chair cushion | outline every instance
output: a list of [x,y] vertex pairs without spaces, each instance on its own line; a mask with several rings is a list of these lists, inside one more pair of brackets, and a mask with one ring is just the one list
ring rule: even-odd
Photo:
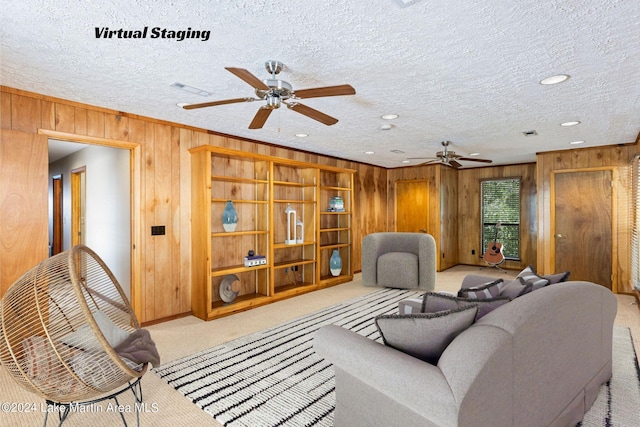
[[454,309],[429,313],[424,313],[408,315],[382,315],[376,317],[375,322],[385,344],[419,359],[435,365],[446,348],[459,334],[470,326],[475,320],[477,309],[476,305],[471,304]]
[[409,289],[418,288],[419,283],[418,268],[418,255],[406,252],[389,252],[378,257],[377,264],[377,282],[379,286],[384,286],[394,288],[404,288]]

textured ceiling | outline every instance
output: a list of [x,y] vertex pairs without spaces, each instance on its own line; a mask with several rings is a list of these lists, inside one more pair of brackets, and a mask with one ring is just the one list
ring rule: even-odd
[[[98,2],[49,0],[4,2],[0,15],[0,84],[29,91],[271,143],[387,167],[400,167],[406,157],[428,157],[440,150],[441,140],[450,140],[456,153],[466,155],[477,152],[499,164],[535,161],[535,152],[573,148],[570,142],[584,139],[583,147],[634,142],[640,129],[640,2],[636,0],[476,1],[424,0],[412,2],[393,0],[352,1],[238,0],[175,0],[171,1],[109,0]],[[286,108],[276,109],[260,131],[247,128],[262,101],[225,105],[188,111],[175,106],[178,102],[195,103],[254,96],[252,88],[223,67],[245,68],[261,79],[269,77],[263,65],[266,60],[281,60],[286,67],[277,77],[300,89],[349,83],[358,91],[354,96],[307,99],[302,103],[339,119],[339,123],[329,127]],[[148,27],[146,39],[96,38],[96,28],[139,30]],[[209,40],[152,37],[152,28],[174,31],[210,31]],[[560,85],[542,86],[538,81],[559,72],[572,77]],[[212,93],[205,98],[169,86],[176,81]],[[400,115],[390,123],[379,116],[390,112]],[[580,120],[578,127],[560,127],[560,122]],[[521,132],[535,130],[538,136],[526,137]],[[384,123],[394,124],[390,130],[380,130]],[[294,136],[300,132],[310,135],[305,139]]]

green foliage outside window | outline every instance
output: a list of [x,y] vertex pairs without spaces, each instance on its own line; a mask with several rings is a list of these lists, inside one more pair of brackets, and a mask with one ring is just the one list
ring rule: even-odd
[[487,249],[488,245],[492,244],[496,235],[496,225],[499,221],[501,225],[498,230],[497,239],[504,247],[503,255],[508,259],[519,259],[520,255],[520,179],[501,179],[497,180],[486,180],[481,182],[482,247],[484,253]]

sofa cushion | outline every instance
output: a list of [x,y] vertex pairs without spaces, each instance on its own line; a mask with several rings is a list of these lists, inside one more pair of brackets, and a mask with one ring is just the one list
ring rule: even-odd
[[506,297],[501,297],[481,299],[472,299],[432,292],[428,292],[423,296],[422,313],[432,313],[438,311],[447,310],[470,305],[477,305],[478,309],[475,321],[502,305],[510,301],[510,299]]
[[395,288],[418,288],[419,282],[418,271],[418,255],[406,252],[388,252],[379,257],[377,263],[377,285]]
[[473,304],[468,304],[457,308],[433,313],[423,313],[407,315],[382,315],[375,318],[376,325],[386,345],[408,354],[419,359],[435,365],[445,349],[453,339],[473,323],[477,312],[477,306]]
[[460,297],[472,299],[484,299],[495,298],[499,296],[501,290],[504,285],[504,279],[499,279],[486,282],[477,286],[463,288],[459,290],[458,295]]

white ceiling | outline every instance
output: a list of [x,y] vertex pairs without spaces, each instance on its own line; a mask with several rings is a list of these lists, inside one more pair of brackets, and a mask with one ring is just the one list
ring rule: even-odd
[[[428,157],[440,150],[441,140],[452,140],[452,149],[463,156],[476,152],[498,164],[535,161],[535,152],[574,148],[571,141],[584,140],[583,147],[634,142],[640,130],[640,2],[636,0],[475,0],[421,0],[321,1],[269,0],[176,0],[164,2],[136,0],[108,0],[96,3],[79,0],[5,1],[0,17],[0,84],[11,87],[280,145],[387,167],[407,166],[400,162],[408,157]],[[245,68],[261,79],[269,77],[263,65],[266,60],[281,60],[286,67],[278,77],[300,89],[349,83],[357,90],[356,95],[302,100],[304,104],[339,119],[339,123],[329,127],[286,108],[275,110],[261,130],[246,129],[263,101],[225,105],[188,111],[175,106],[180,102],[194,103],[253,96],[252,88],[223,67]],[[211,31],[209,40],[150,38],[154,29]],[[96,28],[138,30],[149,27],[146,39],[96,38]],[[169,86],[176,81],[213,93],[206,98]],[[560,85],[542,86],[538,81],[561,72],[572,77]],[[393,112],[400,116],[389,123],[379,116]],[[560,127],[560,122],[580,120],[578,127]],[[525,137],[522,132],[536,130],[537,136]],[[394,125],[389,131],[379,127],[386,123]],[[301,132],[309,134],[305,139],[293,135]],[[466,166],[484,165],[461,161]]]

